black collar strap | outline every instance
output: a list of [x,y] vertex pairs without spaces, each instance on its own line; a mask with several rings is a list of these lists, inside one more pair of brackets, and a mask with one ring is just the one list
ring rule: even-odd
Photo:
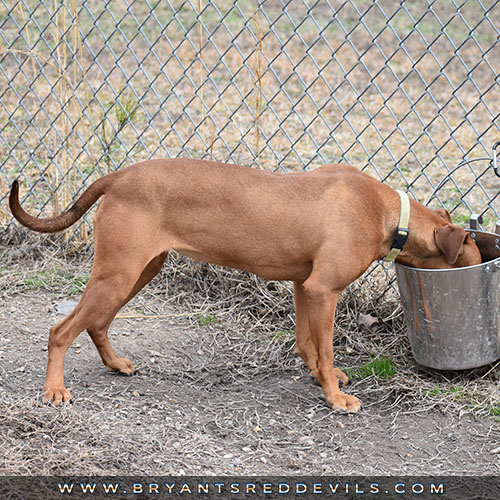
[[385,262],[393,262],[403,248],[408,238],[409,233],[410,203],[407,193],[398,190],[397,192],[400,196],[401,206],[398,227],[390,250],[388,254],[385,258]]

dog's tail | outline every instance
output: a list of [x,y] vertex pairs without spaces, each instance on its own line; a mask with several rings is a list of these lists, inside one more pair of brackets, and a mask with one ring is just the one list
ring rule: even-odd
[[25,226],[32,230],[45,233],[49,233],[58,232],[68,228],[83,216],[96,201],[99,197],[103,195],[110,183],[112,174],[103,177],[95,181],[68,210],[61,214],[51,218],[43,219],[31,216],[21,207],[19,200],[19,183],[16,179],[12,185],[9,200],[9,205],[12,213],[16,220]]

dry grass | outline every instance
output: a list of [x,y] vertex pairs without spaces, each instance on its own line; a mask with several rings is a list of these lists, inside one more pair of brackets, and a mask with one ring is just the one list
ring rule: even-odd
[[[9,453],[5,455],[1,468],[2,473],[15,470],[18,475],[63,475],[78,468],[83,472],[83,464],[93,461],[108,470],[122,466],[135,457],[123,453],[119,456],[108,453],[109,433],[100,428],[99,417],[78,411],[73,411],[70,406],[57,412],[52,411],[47,405],[35,402],[32,398],[21,400],[15,400],[1,392],[0,405],[2,416],[0,427],[2,436],[9,444]],[[91,443],[92,454],[82,447],[72,446],[70,455],[68,449],[61,445],[62,435],[67,443],[80,442]],[[25,448],[29,441],[29,451]],[[97,434],[94,429],[100,429]],[[4,459],[9,455],[8,461]]]

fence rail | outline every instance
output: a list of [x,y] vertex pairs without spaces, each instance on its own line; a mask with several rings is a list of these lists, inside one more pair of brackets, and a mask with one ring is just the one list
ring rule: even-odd
[[[448,208],[457,222],[464,223],[472,212],[482,215],[484,227],[491,228],[500,216],[499,182],[490,166],[491,146],[500,139],[500,0],[427,1],[357,0],[336,1],[274,0],[245,1],[171,0],[119,0],[111,3],[94,0],[0,0],[0,226],[7,227],[12,223],[5,196],[12,179],[20,177],[24,202],[34,214],[49,216],[62,211],[95,177],[145,158],[186,156],[209,158],[269,169],[297,170],[340,161],[351,163],[395,187],[408,189],[419,201],[426,202],[435,190],[435,202]],[[85,237],[90,218],[79,229],[80,237]],[[450,179],[436,192],[437,186],[447,175]],[[464,160],[474,161],[455,168]]]

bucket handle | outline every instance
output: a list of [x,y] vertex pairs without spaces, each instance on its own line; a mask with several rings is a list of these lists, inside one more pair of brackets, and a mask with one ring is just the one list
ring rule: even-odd
[[498,162],[497,155],[497,147],[500,146],[500,141],[499,141],[494,144],[492,149],[493,151],[492,165],[495,173],[499,178],[500,176],[500,172],[499,170],[497,160]]
[[497,141],[492,148],[492,158],[487,157],[471,159],[472,160],[463,160],[444,177],[433,190],[430,196],[425,203],[426,207],[430,203],[437,193],[458,169],[468,164],[478,161],[489,161],[489,165],[493,168],[495,174],[500,178],[500,168],[498,164],[497,149],[500,145],[500,141]]

